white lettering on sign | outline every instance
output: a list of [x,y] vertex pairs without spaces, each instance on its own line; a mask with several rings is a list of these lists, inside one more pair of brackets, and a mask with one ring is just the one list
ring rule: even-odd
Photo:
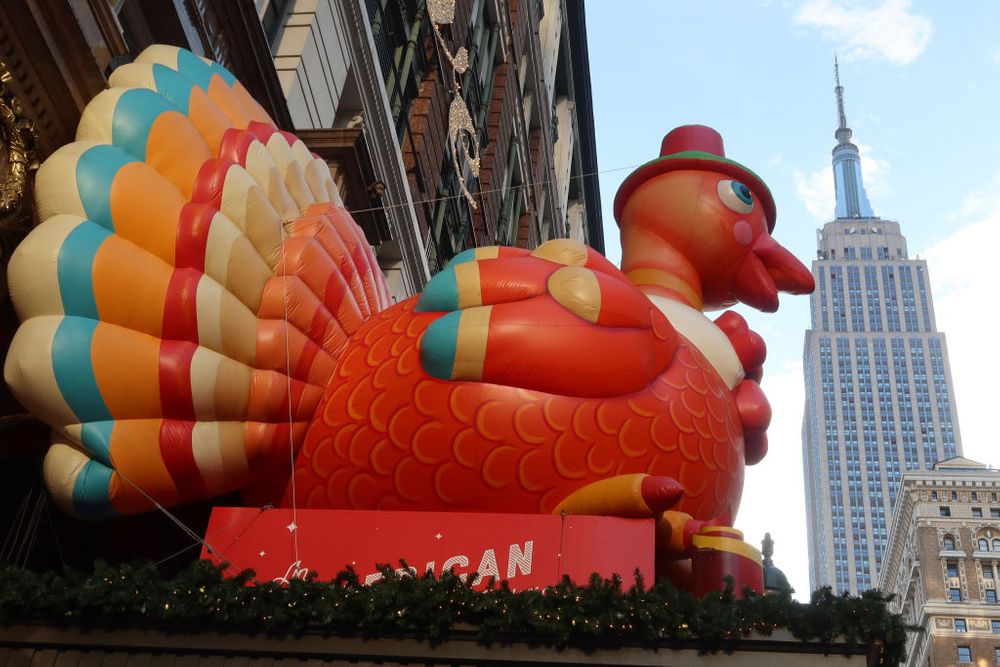
[[507,574],[507,579],[513,578],[517,574],[517,570],[520,569],[522,575],[530,575],[532,570],[533,540],[527,540],[522,551],[517,543],[511,544],[509,548]]
[[[442,573],[450,571],[455,566],[467,567],[469,564],[469,560],[467,556],[461,555],[457,555],[446,560],[442,565]],[[464,582],[467,578],[467,574],[459,574],[460,579]]]
[[[505,578],[509,580],[518,576],[526,576],[532,574],[533,554],[533,540],[526,540],[523,544],[515,543],[509,545],[507,552],[508,559]],[[483,552],[476,570],[477,575],[472,584],[478,584],[488,577],[501,579],[501,570],[495,549],[489,548]],[[436,561],[428,561],[423,571],[439,576],[456,568],[469,568],[470,560],[468,556],[460,554],[447,559],[442,563],[440,571],[436,570]],[[364,576],[364,584],[369,585],[383,579],[382,572],[375,572]],[[400,568],[395,571],[398,576],[417,576],[418,570],[411,566],[406,568]],[[467,581],[468,572],[456,572],[462,581]],[[308,573],[307,569],[302,573]]]
[[479,583],[483,579],[487,577],[492,577],[496,580],[500,579],[499,569],[497,564],[496,555],[494,549],[487,549],[484,553],[477,569],[477,575],[473,583],[474,585]]
[[292,579],[300,579],[305,580],[310,572],[310,568],[301,567],[301,560],[296,560],[288,567],[284,575],[273,579],[273,582],[287,585]]

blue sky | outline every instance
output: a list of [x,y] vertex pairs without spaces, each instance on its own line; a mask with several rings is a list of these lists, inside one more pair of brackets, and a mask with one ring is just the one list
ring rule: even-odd
[[[662,135],[679,124],[698,123],[714,126],[724,137],[727,155],[759,173],[771,189],[779,209],[775,237],[808,265],[816,250],[816,230],[833,215],[833,181],[829,162],[836,122],[832,56],[838,53],[848,121],[862,153],[865,182],[876,216],[900,221],[912,256],[928,258],[938,327],[947,334],[965,456],[1000,467],[1000,453],[995,444],[992,394],[1000,373],[990,322],[996,290],[990,284],[1000,244],[1000,45],[995,26],[1000,25],[1000,2],[971,2],[806,0],[802,2],[688,2],[657,0],[589,0],[587,22],[607,256],[617,262],[621,256],[611,207],[617,187],[633,166],[656,157]],[[749,471],[738,526],[754,544],[769,530],[776,541],[776,560],[802,598],[809,595],[800,436],[803,399],[801,357],[804,330],[809,325],[808,298],[784,296],[778,315],[750,314],[751,326],[764,335],[769,351],[763,386],[774,407],[769,457]]]

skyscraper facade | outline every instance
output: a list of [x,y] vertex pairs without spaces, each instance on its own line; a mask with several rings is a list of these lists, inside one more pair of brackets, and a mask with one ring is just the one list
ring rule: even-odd
[[884,555],[889,521],[904,471],[931,469],[937,461],[961,455],[961,444],[945,336],[937,330],[926,261],[910,258],[899,222],[879,218],[873,212],[864,187],[859,150],[847,124],[839,72],[835,67],[838,126],[832,153],[836,198],[835,218],[818,231],[818,252],[812,268],[817,288],[811,299],[811,326],[805,334],[804,363],[806,403],[803,425],[803,456],[807,506],[811,588],[829,585],[836,590],[855,593],[874,587]]

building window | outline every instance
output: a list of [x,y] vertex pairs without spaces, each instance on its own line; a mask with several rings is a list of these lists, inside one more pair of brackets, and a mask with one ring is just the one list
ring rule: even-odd
[[963,664],[968,664],[972,662],[971,649],[969,646],[957,646],[958,656],[958,663]]
[[[949,588],[949,601],[954,602],[959,602],[962,600],[960,588]],[[992,592],[987,590],[987,593]],[[992,591],[994,594],[995,595],[995,591]]]
[[1000,664],[1000,647],[995,647],[995,660],[996,664]]
[[993,579],[994,577],[993,572],[992,565],[988,564],[984,564],[982,568],[983,579]]
[[978,550],[984,552],[989,550],[989,541],[985,538],[980,538],[978,541]]
[[939,515],[942,517],[951,517],[950,507],[946,506],[939,506]]
[[497,239],[499,243],[506,245],[516,245],[520,219],[525,210],[526,205],[524,180],[518,153],[516,137],[512,135],[508,149],[505,186],[502,200],[500,218],[497,224]]
[[1000,518],[1000,508],[990,508],[990,517],[993,518]]
[[951,494],[951,500],[953,501],[957,501],[958,499],[958,495],[956,491],[952,491]]
[[946,565],[946,572],[948,577],[957,577],[959,576],[957,563],[953,561],[949,561]]
[[996,604],[997,602],[997,597],[996,590],[992,589],[986,589],[985,594],[985,599],[987,603]]
[[967,625],[965,619],[956,618],[954,621],[954,628],[956,632],[963,633],[967,632]]
[[975,518],[982,518],[983,514],[982,509],[981,507],[973,507],[972,510],[972,517]]
[[978,493],[972,490],[971,495],[971,500],[974,502],[978,502]]
[[995,537],[992,541],[992,545],[994,553],[995,552],[1000,552],[1000,539],[996,538]]
[[993,634],[1000,634],[1000,620],[993,619],[995,620],[991,620],[991,627]]
[[274,50],[283,20],[289,8],[290,3],[289,0],[268,0],[260,17],[261,23],[270,46]]
[[419,95],[419,88],[428,67],[425,43],[431,32],[430,22],[424,9],[424,2],[393,3],[386,0],[368,0],[366,3],[376,52],[385,84],[386,94],[396,130],[398,140],[402,143],[408,124],[409,112],[413,102]]
[[937,491],[931,491],[930,494],[930,499],[935,501],[938,500],[938,495]]
[[947,534],[942,541],[942,549],[950,551],[955,550],[955,542],[953,537]]

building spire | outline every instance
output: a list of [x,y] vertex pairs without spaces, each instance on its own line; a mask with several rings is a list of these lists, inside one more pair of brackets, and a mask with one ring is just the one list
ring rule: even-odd
[[840,82],[839,71],[839,64],[835,53],[835,90],[837,103],[838,119],[838,128],[835,135],[839,143],[849,143],[851,136],[851,130],[847,127],[846,114],[844,109],[843,92],[843,87]]
[[832,151],[836,198],[835,217],[841,219],[875,217],[865,191],[862,178],[859,149],[852,141],[852,131],[847,125],[843,96],[843,87],[840,82],[839,63],[835,54],[835,88],[838,117],[838,126],[835,132],[837,144]]

